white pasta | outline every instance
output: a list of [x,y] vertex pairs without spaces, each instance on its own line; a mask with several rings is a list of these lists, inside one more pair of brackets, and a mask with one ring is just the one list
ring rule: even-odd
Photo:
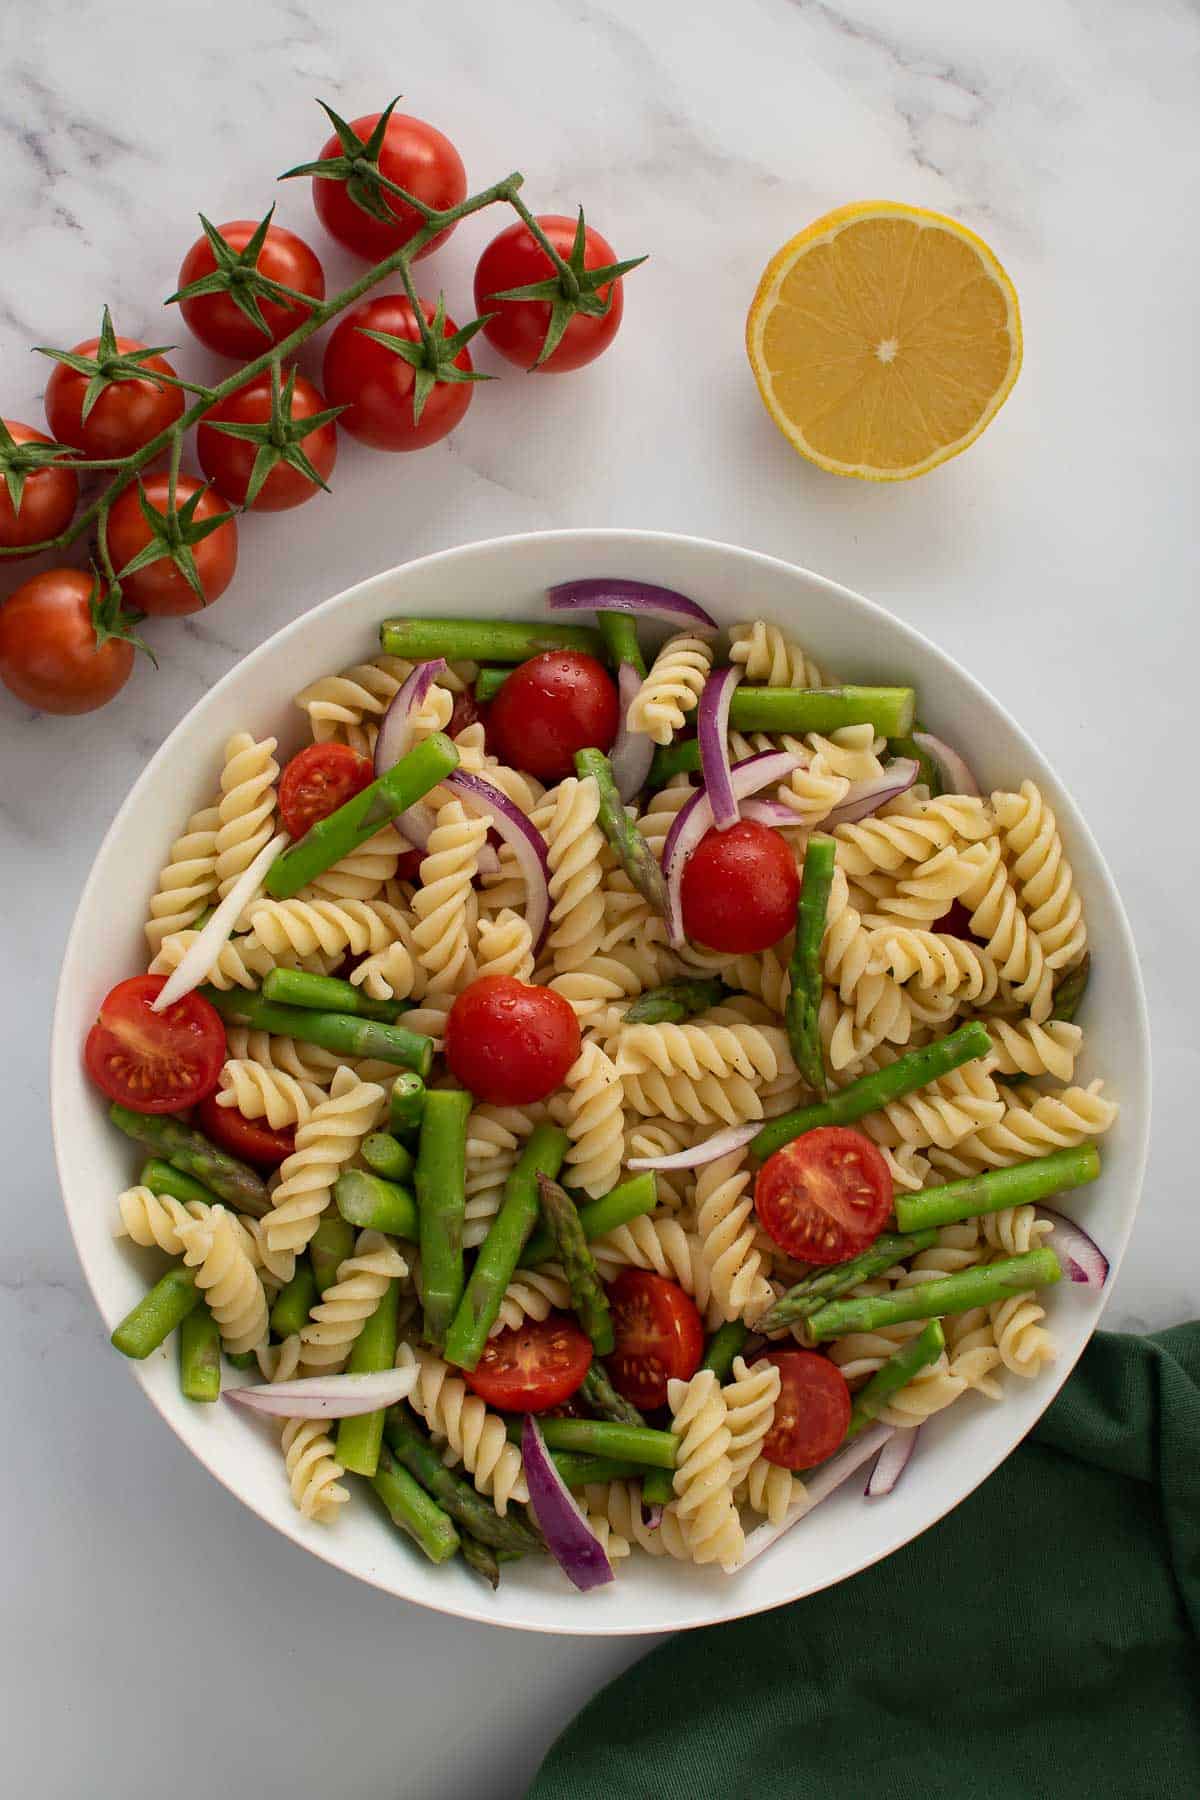
[[755,1318],[771,1305],[774,1298],[760,1251],[756,1246],[757,1226],[753,1203],[753,1178],[744,1149],[708,1163],[698,1171],[695,1190],[696,1228],[708,1267],[712,1296],[724,1319]]
[[1045,954],[1037,934],[1031,929],[1002,856],[999,838],[989,838],[987,864],[977,872],[959,896],[970,912],[970,927],[975,936],[983,940],[1002,980],[1012,984],[1015,999],[1029,1007],[1032,1017],[1039,1022],[1047,1018],[1052,1002],[1052,972],[1046,967]]
[[995,858],[993,843],[977,842],[964,850],[952,843],[895,881],[894,886],[877,901],[877,916],[867,914],[867,923],[876,926],[900,923],[926,930],[949,910],[955,900],[989,877]]
[[502,975],[524,982],[531,981],[533,971],[532,934],[524,918],[510,908],[504,908],[494,915],[481,918],[477,925],[476,977]]
[[220,819],[219,808],[215,805],[193,813],[182,834],[171,845],[168,862],[159,873],[156,890],[150,901],[145,933],[151,954],[156,954],[165,937],[189,927],[208,904],[218,885],[217,864],[217,844]]
[[725,1397],[712,1370],[701,1370],[687,1382],[673,1379],[668,1382],[668,1399],[672,1415],[672,1429],[680,1440],[673,1479],[679,1523],[693,1559],[698,1563],[719,1562],[727,1572],[735,1568],[744,1550],[744,1535],[732,1491],[731,1438]]
[[[210,969],[207,978],[211,985],[223,992],[237,986],[249,990],[258,988],[265,974],[276,965],[277,958],[253,935],[230,938],[221,948],[217,959]],[[151,974],[169,974],[181,963],[188,950],[200,934],[195,929],[187,928],[164,936],[149,966]]]
[[204,1217],[210,1208],[202,1201],[182,1202],[170,1194],[156,1195],[148,1186],[136,1185],[121,1193],[118,1199],[119,1224],[113,1235],[126,1236],[143,1248],[156,1247],[173,1256],[182,1256],[184,1247],[179,1230]]
[[363,1138],[373,1129],[386,1098],[382,1087],[360,1080],[348,1066],[335,1073],[328,1095],[296,1130],[295,1149],[281,1164],[278,1183],[271,1194],[273,1210],[266,1224],[271,1249],[300,1251],[308,1244],[331,1197],[334,1182],[359,1149]]
[[314,878],[305,891],[309,895],[325,898],[367,900],[374,899],[395,876],[400,856],[407,846],[394,826],[388,824],[360,847]]
[[732,1366],[733,1380],[726,1383],[722,1390],[726,1406],[730,1442],[728,1452],[731,1467],[730,1484],[735,1489],[745,1479],[759,1455],[762,1443],[771,1427],[781,1384],[781,1374],[777,1365],[761,1360],[751,1368],[742,1356],[734,1357]]
[[1042,1025],[1028,1018],[1016,1022],[994,1019],[987,1022],[994,1049],[988,1065],[998,1074],[1032,1077],[1047,1075],[1066,1085],[1072,1081],[1076,1060],[1081,1050],[1083,1034],[1079,1026],[1064,1020],[1048,1020]]
[[[1004,1117],[1005,1103],[981,1058],[965,1064],[907,1096],[888,1103],[882,1110],[866,1115],[859,1124],[877,1143],[895,1148],[900,1146],[952,1148],[979,1128],[996,1124]],[[875,1068],[892,1059],[882,1051],[870,1061]]]
[[306,956],[318,951],[330,955],[346,952],[357,957],[383,949],[400,931],[399,914],[387,902],[349,899],[312,898],[308,889],[288,900],[263,899],[253,902],[247,912],[253,937],[274,956]]
[[580,1055],[565,1077],[566,1103],[564,1125],[571,1142],[566,1158],[572,1184],[596,1198],[606,1194],[619,1180],[624,1143],[623,1086],[615,1064],[596,1043],[585,1043]]
[[418,1366],[418,1379],[408,1401],[424,1420],[434,1438],[443,1441],[473,1479],[477,1491],[492,1498],[496,1511],[503,1517],[510,1502],[526,1503],[529,1497],[519,1448],[508,1441],[504,1420],[468,1391],[464,1382],[450,1371],[448,1365],[430,1351],[402,1345],[396,1366]]
[[683,633],[668,639],[659,652],[629,708],[628,723],[630,730],[647,734],[656,744],[667,744],[686,722],[687,714],[694,710],[713,663],[713,648],[711,642]]
[[340,1483],[345,1471],[336,1460],[333,1441],[326,1433],[321,1421],[290,1419],[283,1424],[281,1441],[292,1499],[302,1515],[322,1524],[332,1524],[338,1515],[338,1509],[350,1499],[349,1490]]
[[206,1209],[205,1216],[178,1223],[177,1230],[186,1266],[196,1268],[196,1284],[206,1298],[210,1310],[219,1327],[224,1347],[232,1353],[251,1351],[267,1336],[268,1310],[263,1284],[245,1247],[244,1235],[236,1219],[219,1204]]
[[959,795],[946,795],[930,800],[922,788],[896,797],[873,817],[836,827],[837,861],[849,878],[856,881],[876,871],[895,875],[956,844],[964,846],[988,837],[991,830],[990,809],[982,799]]
[[760,1454],[753,1461],[735,1491],[735,1501],[764,1516],[772,1524],[780,1524],[791,1508],[806,1499],[806,1491],[801,1480],[786,1469],[770,1462]]
[[803,688],[831,686],[831,678],[799,644],[787,636],[778,626],[760,618],[731,627],[730,633],[729,662],[742,667],[747,681],[759,685]]
[[1003,835],[1004,854],[1032,929],[1041,944],[1047,968],[1057,970],[1071,966],[1080,959],[1087,945],[1086,927],[1070,864],[1066,859],[1054,816],[1035,783],[1026,779],[1018,793],[997,793],[992,796],[998,825]]
[[217,1106],[235,1108],[248,1118],[264,1117],[272,1131],[303,1123],[325,1096],[325,1089],[308,1078],[297,1078],[283,1071],[249,1060],[231,1058],[225,1062],[220,1073]]
[[1072,1147],[1109,1130],[1117,1117],[1118,1105],[1102,1096],[1102,1082],[1096,1080],[1086,1088],[1075,1086],[1047,1094],[1007,1090],[1009,1097],[1001,1118],[960,1140],[956,1147],[959,1156],[982,1167],[1000,1167],[1061,1148]]
[[961,937],[926,930],[882,928],[871,932],[872,954],[870,972],[885,972],[903,984],[913,977],[929,993],[982,1007],[994,997],[999,985],[999,974],[990,952]]
[[593,1524],[598,1517],[606,1519],[612,1531],[627,1543],[635,1544],[651,1556],[667,1556],[684,1561],[691,1560],[691,1551],[682,1531],[675,1502],[662,1508],[658,1523],[652,1526],[645,1517],[642,1502],[642,1487],[639,1481],[615,1481],[602,1484],[588,1484],[584,1490],[589,1520]]
[[558,973],[586,964],[598,951],[603,933],[604,897],[602,886],[607,861],[612,859],[598,822],[599,792],[594,776],[579,780],[570,776],[549,793],[534,812],[532,822],[546,841],[551,906],[549,948]]
[[676,1282],[694,1299],[702,1313],[708,1308],[711,1292],[711,1273],[703,1245],[697,1235],[688,1231],[676,1218],[659,1215],[642,1215],[591,1242],[591,1249],[599,1271],[606,1280],[612,1279],[624,1267],[631,1266],[649,1269]]
[[353,1254],[339,1264],[335,1280],[312,1307],[308,1321],[301,1329],[301,1374],[335,1373],[343,1369],[354,1343],[385,1294],[391,1281],[409,1275],[408,1263],[382,1234],[374,1231],[360,1232]]
[[271,736],[258,742],[247,732],[234,733],[226,743],[220,784],[219,821],[215,848],[216,856],[217,893],[223,898],[273,836],[276,799],[275,784],[280,770],[273,756],[277,740]]
[[1045,1311],[1032,1292],[1013,1296],[989,1307],[989,1316],[997,1350],[1003,1366],[1013,1374],[1029,1379],[1037,1375],[1044,1364],[1055,1360],[1057,1353],[1052,1334],[1040,1323],[1045,1317]]
[[412,946],[427,977],[427,994],[452,994],[472,978],[474,971],[470,940],[473,901],[472,884],[478,871],[478,858],[487,836],[487,820],[481,817],[468,817],[460,801],[451,798],[438,812],[421,865],[421,882],[413,901],[416,923],[412,932]]
[[558,1264],[548,1263],[535,1269],[519,1270],[510,1281],[500,1305],[500,1309],[489,1335],[496,1336],[504,1329],[517,1328],[528,1319],[543,1320],[555,1309],[570,1309],[570,1290],[564,1272]]

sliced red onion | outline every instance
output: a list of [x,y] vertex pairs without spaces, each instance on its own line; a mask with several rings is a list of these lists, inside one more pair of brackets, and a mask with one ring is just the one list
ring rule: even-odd
[[527,1413],[523,1421],[521,1444],[523,1463],[533,1513],[551,1552],[575,1587],[583,1592],[614,1580],[614,1573],[606,1551],[588,1523],[587,1518],[563,1480],[547,1450],[535,1416]]
[[1093,1240],[1077,1223],[1051,1208],[1038,1205],[1037,1215],[1052,1222],[1053,1228],[1049,1243],[1057,1255],[1064,1272],[1072,1282],[1095,1288],[1103,1288],[1110,1269],[1109,1261]]
[[881,806],[911,788],[919,777],[920,765],[914,758],[896,758],[885,765],[878,776],[851,785],[843,799],[822,822],[822,831],[832,830],[836,825],[852,823],[877,812]]
[[227,1390],[224,1398],[249,1410],[276,1417],[341,1419],[373,1412],[406,1399],[416,1384],[420,1369],[415,1363],[368,1374],[331,1374],[291,1381]]
[[[698,790],[676,815],[664,844],[662,863],[668,894],[667,924],[670,944],[677,948],[687,943],[682,921],[681,886],[684,867],[688,858],[713,824],[712,810],[706,791]],[[768,751],[743,760],[731,768],[731,783],[735,797],[739,802],[769,785],[787,778],[803,759],[793,753]]]
[[629,708],[641,685],[641,678],[631,662],[621,662],[618,672],[618,687],[620,711],[620,725],[610,759],[616,786],[622,802],[628,805],[644,786],[653,758],[654,742],[646,733],[630,731],[628,723]]
[[672,624],[714,632],[720,630],[716,620],[695,602],[677,591],[632,579],[603,577],[583,579],[559,584],[547,590],[547,602],[551,611],[625,611],[662,619]]
[[697,732],[701,762],[702,784],[709,798],[714,824],[718,830],[725,831],[738,822],[738,802],[732,786],[727,737],[730,705],[733,693],[743,671],[734,665],[715,671],[709,676],[701,693],[697,713]]
[[646,1529],[656,1530],[660,1527],[663,1513],[663,1507],[661,1503],[646,1504],[642,1501],[641,1506],[642,1522]]
[[464,771],[460,767],[444,778],[444,785],[457,793],[469,810],[487,816],[504,841],[512,847],[525,882],[526,892],[526,920],[531,933],[535,959],[541,949],[549,924],[550,905],[548,849],[544,837],[517,806],[501,790],[478,775]]
[[920,1427],[910,1429],[898,1429],[884,1445],[864,1487],[864,1496],[871,1498],[883,1497],[890,1494],[899,1480],[915,1449]]
[[258,891],[270,866],[291,840],[287,832],[279,832],[267,843],[238,879],[197,935],[151,1005],[154,1012],[162,1012],[202,983],[213,969],[245,906]]
[[412,717],[424,702],[437,676],[445,672],[447,664],[443,657],[416,664],[395,694],[380,722],[374,753],[374,771],[376,778],[380,777],[405,755],[411,746],[413,731]]
[[777,1526],[766,1522],[747,1533],[744,1553],[738,1565],[741,1569],[770,1547],[858,1469],[876,1456],[896,1429],[889,1425],[876,1423],[816,1470],[812,1477],[804,1476],[806,1497],[792,1506]]
[[944,792],[978,797],[981,791],[973,772],[960,754],[942,740],[926,732],[913,732],[913,741],[937,767]]
[[797,813],[782,802],[755,798],[739,802],[739,815],[741,819],[755,821],[775,829],[790,828],[805,830],[804,821]]
[[761,1122],[731,1126],[715,1133],[697,1145],[671,1154],[628,1159],[626,1166],[631,1170],[664,1170],[687,1169],[701,1167],[744,1146],[761,1130]]

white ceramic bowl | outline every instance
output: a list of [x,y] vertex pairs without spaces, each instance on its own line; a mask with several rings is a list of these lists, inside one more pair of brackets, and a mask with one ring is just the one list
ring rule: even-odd
[[[184,718],[145,769],[105,838],[80,902],[63,964],[52,1040],[52,1119],[68,1220],[97,1303],[110,1329],[139,1298],[162,1258],[112,1241],[115,1196],[139,1167],[138,1150],[113,1130],[82,1068],[80,1049],[97,1004],[114,981],[145,966],[141,924],[157,871],[190,809],[205,804],[214,790],[223,740],[237,728],[278,735],[285,753],[301,742],[303,719],[291,703],[296,690],[320,674],[372,657],[380,619],[390,614],[541,616],[543,588],[569,578],[602,574],[635,577],[684,590],[726,623],[758,614],[783,624],[845,680],[915,685],[924,723],[964,749],[986,788],[1036,778],[1054,807],[1087,909],[1096,965],[1087,998],[1084,1080],[1101,1073],[1124,1110],[1106,1144],[1102,1180],[1070,1201],[1117,1267],[1129,1236],[1143,1172],[1149,1111],[1149,1054],[1145,1002],[1131,935],[1115,886],[1095,843],[1062,784],[1004,709],[944,652],[870,601],[796,567],[731,546],[653,532],[571,530],[504,538],[434,555],[362,582],[293,622],[241,662]],[[173,1343],[143,1363],[123,1366],[200,1461],[263,1519],[328,1562],[401,1597],[460,1616],[528,1629],[587,1634],[632,1634],[692,1627],[763,1610],[840,1581],[908,1542],[966,1496],[1024,1437],[1069,1373],[1098,1321],[1106,1296],[1062,1283],[1047,1301],[1060,1359],[1032,1383],[1009,1378],[999,1405],[970,1395],[924,1429],[918,1455],[898,1489],[884,1501],[865,1502],[856,1479],[738,1577],[635,1555],[606,1589],[578,1597],[549,1560],[513,1565],[495,1596],[460,1564],[436,1569],[390,1526],[367,1492],[360,1490],[332,1529],[305,1522],[292,1507],[274,1431],[229,1407],[192,1405],[178,1394]],[[122,1363],[113,1352],[113,1380],[121,1379]]]

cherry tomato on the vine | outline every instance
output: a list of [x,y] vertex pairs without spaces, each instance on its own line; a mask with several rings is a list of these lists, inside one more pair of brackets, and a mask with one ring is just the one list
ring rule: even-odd
[[258,1166],[275,1168],[295,1149],[295,1128],[273,1129],[264,1118],[248,1119],[239,1109],[220,1105],[215,1090],[201,1102],[196,1111],[196,1125],[207,1137],[234,1156]]
[[[179,303],[184,319],[197,339],[218,353],[249,360],[286,338],[303,323],[309,309],[296,302],[275,301],[260,293],[255,297],[270,335],[265,335],[238,305],[228,290],[220,290],[183,299]],[[255,262],[256,269],[268,279],[319,302],[325,296],[325,275],[318,257],[303,239],[286,228],[272,224],[268,228]],[[180,268],[177,286],[181,289],[214,273],[218,263],[206,236],[200,235],[188,251]],[[243,252],[260,225],[258,221],[235,220],[216,228],[233,252]]]
[[481,1101],[498,1105],[522,1105],[544,1099],[558,1088],[580,1051],[580,1029],[575,1013],[565,999],[548,987],[526,984],[506,975],[485,975],[472,982],[455,1000],[446,1021],[445,1055],[453,1076]]
[[[57,362],[46,386],[44,406],[53,438],[78,448],[88,459],[124,458],[139,449],[178,419],[186,408],[184,390],[143,377],[117,378],[104,387],[84,420],[83,413],[90,376]],[[162,356],[152,356],[139,365],[150,374],[175,375],[172,365]],[[139,340],[116,337],[115,351],[122,355],[146,348]],[[102,342],[93,337],[74,346],[75,355],[92,358]]]
[[[142,510],[136,484],[125,489],[110,508],[106,529],[106,543],[126,600],[143,613],[158,616],[188,615],[215,601],[228,587],[236,570],[238,543],[236,522],[230,518],[189,547],[204,596],[198,596],[168,553],[125,576],[124,567],[150,543],[154,536]],[[195,479],[180,475],[176,482],[175,505],[177,514],[194,495],[201,495],[189,519],[197,525],[229,511],[219,496]],[[169,479],[165,473],[143,479],[145,499],[155,511],[167,517],[169,500]]]
[[[0,481],[0,546],[15,548],[38,543],[58,535],[69,524],[78,500],[78,478],[63,458],[25,472],[19,508],[14,510],[5,482]],[[15,444],[50,444],[54,440],[21,421],[7,419],[2,422]]]
[[592,1343],[573,1318],[563,1313],[552,1312],[543,1320],[528,1318],[517,1328],[508,1328],[489,1339],[475,1368],[462,1374],[469,1388],[492,1407],[507,1411],[540,1412],[560,1405],[579,1389],[592,1360]]
[[681,902],[686,936],[712,950],[738,955],[762,951],[779,941],[794,926],[800,881],[793,853],[779,832],[757,821],[743,820],[724,831],[709,830],[687,861],[682,877]]
[[[474,275],[474,294],[477,314],[492,314],[483,333],[504,357],[526,370],[533,368],[542,349],[551,317],[550,300],[500,300],[496,294],[553,278],[556,268],[523,221],[516,221],[500,233],[483,251]],[[623,286],[620,278],[598,291],[601,302],[608,300],[607,310],[597,317],[576,312],[559,343],[540,368],[550,372],[569,372],[582,367],[603,353],[618,332],[623,313]],[[563,260],[570,257],[578,224],[575,219],[553,214],[537,216],[537,222]],[[618,261],[609,242],[589,226],[585,233],[584,268],[600,269]]]
[[95,584],[87,572],[71,568],[56,568],[36,574],[14,591],[0,608],[0,679],[20,700],[40,710],[57,714],[85,713],[104,705],[123,687],[133,668],[134,647],[126,638],[114,635],[99,643],[93,607]]
[[[432,208],[445,211],[465,199],[467,188],[466,170],[454,145],[434,126],[414,116],[393,112],[388,120],[377,161],[380,174]],[[312,184],[313,204],[319,218],[332,236],[349,249],[375,262],[405,245],[425,222],[415,209],[377,185],[372,189],[393,217],[392,221],[376,218],[358,204],[344,181],[314,177]],[[352,119],[349,127],[365,146],[383,115],[374,113]],[[322,147],[319,159],[326,161],[344,156],[343,146],[335,132]],[[416,260],[427,255],[450,235],[451,225],[418,252]]]
[[781,1385],[770,1427],[761,1445],[761,1455],[774,1465],[793,1470],[809,1469],[824,1461],[836,1451],[844,1439],[852,1408],[848,1385],[840,1370],[827,1357],[808,1350],[771,1350],[759,1359],[775,1365],[780,1371]]
[[140,1113],[154,1114],[175,1111],[201,1101],[216,1088],[227,1049],[222,1021],[210,1002],[197,992],[190,992],[160,1013],[151,1006],[166,984],[166,975],[140,975],[121,981],[106,996],[85,1041],[85,1065],[90,1076],[109,1097]]
[[614,1386],[621,1395],[646,1412],[667,1403],[669,1379],[690,1379],[700,1364],[704,1348],[703,1325],[695,1304],[679,1285],[649,1270],[625,1269],[607,1288],[615,1337],[614,1349],[604,1361]]
[[788,1255],[798,1260],[825,1265],[844,1261],[865,1251],[881,1232],[893,1207],[893,1183],[883,1154],[866,1134],[846,1126],[821,1126],[802,1135],[772,1154],[758,1171],[755,1186],[755,1207],[761,1225]]
[[[471,402],[473,382],[439,381],[429,390],[419,420],[414,420],[415,368],[394,350],[363,334],[367,331],[382,332],[419,346],[422,338],[413,309],[405,296],[392,294],[369,300],[344,315],[326,345],[322,379],[329,403],[346,406],[338,423],[358,440],[384,451],[419,450],[441,439],[457,426]],[[465,345],[452,360],[452,368],[470,373],[473,366]],[[442,337],[453,337],[458,328],[448,316],[443,322]],[[436,309],[424,300],[421,304],[426,320],[433,323]]]
[[370,784],[375,777],[371,760],[346,744],[326,742],[307,746],[295,755],[285,767],[279,787],[279,806],[283,825],[294,838],[302,837],[315,824],[339,808]]
[[587,653],[555,650],[542,653],[515,667],[489,706],[488,732],[502,760],[526,770],[546,782],[558,781],[573,773],[576,750],[593,746],[607,752],[616,738],[620,716],[617,688],[601,662]]
[[[272,417],[272,386],[266,372],[240,388],[211,409],[197,430],[197,453],[203,470],[221,495],[236,505],[244,504],[260,445],[217,431],[209,420],[264,426]],[[302,470],[280,460],[271,470],[255,498],[248,505],[259,511],[287,510],[305,503],[321,491]],[[322,480],[327,481],[336,461],[337,441],[334,422],[328,421],[300,438],[300,446]],[[302,376],[296,376],[291,417],[300,422],[326,409],[325,399],[315,385]]]

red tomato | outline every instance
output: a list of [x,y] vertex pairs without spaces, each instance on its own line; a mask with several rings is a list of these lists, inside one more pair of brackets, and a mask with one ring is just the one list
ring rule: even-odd
[[485,714],[468,688],[455,695],[451,716],[447,728],[447,735],[453,738],[459,733],[476,723],[485,721]]
[[[255,358],[271,345],[279,343],[303,323],[309,309],[294,303],[284,304],[257,294],[257,303],[270,332],[266,336],[238,306],[227,289],[180,300],[180,310],[191,331],[201,342],[218,353],[244,360]],[[325,296],[325,273],[315,253],[299,236],[273,223],[267,231],[254,265],[267,278],[319,302]],[[192,244],[180,268],[177,286],[181,289],[215,272],[216,259],[205,235]],[[242,252],[259,226],[257,221],[237,220],[218,227],[219,234],[234,252]]]
[[159,1014],[150,1005],[166,985],[166,975],[140,975],[119,982],[106,997],[85,1041],[85,1065],[90,1076],[110,1098],[139,1113],[154,1114],[176,1111],[200,1101],[215,1089],[225,1056],[225,1033],[220,1017],[209,1001],[193,991]]
[[[428,395],[419,420],[414,423],[413,398],[416,369],[394,351],[363,335],[364,330],[380,331],[416,344],[421,338],[412,307],[402,295],[384,295],[356,307],[342,318],[326,346],[322,377],[329,404],[347,406],[338,422],[353,436],[378,450],[403,451],[422,449],[447,435],[461,421],[471,401],[473,383],[437,382]],[[473,365],[465,345],[452,362],[455,368],[471,372]],[[458,328],[449,316],[444,320],[443,337],[452,337]],[[433,321],[434,307],[421,302],[426,319]]]
[[680,1286],[654,1272],[627,1268],[607,1288],[615,1337],[614,1351],[604,1360],[616,1391],[645,1412],[666,1404],[669,1379],[689,1379],[699,1366],[704,1350],[704,1328],[696,1306]]
[[135,647],[125,638],[110,637],[98,645],[90,604],[93,582],[85,571],[58,567],[32,576],[0,606],[0,679],[21,701],[42,711],[59,714],[85,713],[104,705],[125,685],[132,668]]
[[283,824],[293,838],[301,838],[314,825],[342,806],[374,781],[374,772],[371,760],[343,743],[327,742],[306,746],[287,763],[279,787],[279,806]]
[[683,872],[681,895],[684,928],[688,937],[713,950],[735,954],[759,952],[778,942],[795,924],[800,881],[793,853],[779,832],[756,821],[742,821],[724,831],[710,830],[689,858]]
[[[63,531],[73,515],[78,499],[78,478],[64,460],[30,470],[25,476],[19,510],[14,509],[5,484],[0,480],[0,546],[14,548],[38,543]],[[6,419],[2,422],[17,445],[28,443],[47,444],[53,442],[46,435],[19,421]]]
[[523,1105],[543,1099],[558,1088],[581,1051],[580,1027],[573,1011],[563,996],[546,987],[529,985],[504,974],[477,978],[455,1000],[446,1020],[445,1055],[454,1078],[480,1100],[495,1105]]
[[822,1126],[804,1134],[771,1155],[758,1172],[755,1187],[755,1205],[759,1220],[772,1239],[793,1259],[832,1265],[856,1256],[869,1247],[882,1230],[893,1207],[893,1185],[883,1154],[865,1134],[845,1126]]
[[[52,435],[60,442],[71,444],[90,458],[119,458],[138,450],[175,421],[184,411],[185,397],[182,389],[143,378],[117,379],[104,388],[85,420],[82,416],[84,400],[91,377],[56,362],[45,391],[44,406]],[[153,356],[140,365],[150,372],[174,376],[174,368],[165,358]],[[101,340],[93,337],[74,346],[76,355],[93,357]],[[116,337],[116,349],[121,354],[145,348],[138,340]]]
[[295,1149],[295,1128],[276,1130],[270,1127],[263,1118],[249,1119],[239,1109],[218,1105],[215,1091],[206,1097],[197,1108],[195,1119],[198,1129],[213,1142],[236,1157],[259,1166],[275,1168]]
[[[120,572],[151,540],[153,535],[142,512],[136,483],[120,494],[110,510],[106,530],[107,545],[126,599],[144,613],[159,616],[187,615],[216,600],[228,588],[237,566],[237,523],[231,518],[190,548],[205,598],[198,598],[180,569],[167,554],[127,576]],[[197,480],[180,475],[176,485],[176,512],[196,493],[201,495],[191,519],[197,524],[229,510],[219,497]],[[169,480],[165,473],[144,479],[144,493],[150,505],[165,516],[168,510]]]
[[[408,114],[391,114],[377,162],[380,174],[439,212],[458,204],[467,193],[466,171],[454,144],[432,125]],[[314,177],[312,185],[314,209],[329,233],[346,247],[375,263],[403,246],[421,227],[424,221],[414,209],[381,188],[375,190],[394,217],[394,224],[375,218],[356,203],[343,181]],[[351,120],[351,128],[365,145],[382,116],[374,113]],[[321,147],[321,161],[344,155],[336,133]],[[451,234],[452,225],[417,253],[416,261],[429,254]]]
[[574,752],[587,746],[610,750],[617,734],[620,713],[617,689],[601,663],[589,654],[569,651],[547,651],[521,664],[509,675],[490,706],[488,728],[502,760],[528,771],[547,783],[560,780],[574,773]]
[[[554,265],[523,222],[517,221],[500,233],[482,252],[473,280],[476,312],[494,315],[483,328],[486,337],[502,355],[522,368],[532,369],[545,339],[551,312],[549,300],[496,300],[495,294],[548,279],[555,274]],[[612,298],[607,311],[597,318],[577,313],[570,322],[559,344],[540,369],[566,373],[588,364],[608,347],[619,328],[623,312],[623,285],[620,279],[600,291],[600,299]],[[569,259],[578,221],[561,215],[539,215],[537,222],[560,255]],[[619,260],[609,243],[589,226],[586,231],[584,268],[602,268]]]
[[420,868],[424,853],[415,847],[401,852],[397,862],[396,879],[413,883],[419,882]]
[[947,912],[935,921],[931,929],[938,933],[964,939],[971,939],[971,911],[956,899]]
[[[201,422],[197,432],[197,452],[203,471],[222,495],[235,505],[244,504],[259,444],[228,436]],[[273,468],[253,502],[252,509],[263,511],[284,510],[299,506],[321,491],[303,472],[281,462]],[[234,392],[206,415],[206,419],[263,425],[271,418],[271,380],[265,373]],[[302,449],[323,480],[327,481],[336,460],[337,442],[334,421],[328,421],[300,439]],[[315,385],[302,376],[296,378],[291,417],[300,421],[326,409],[325,399]]]
[[491,1406],[506,1411],[540,1412],[560,1404],[576,1392],[586,1375],[592,1359],[592,1344],[573,1318],[565,1314],[552,1312],[542,1321],[527,1318],[521,1326],[507,1329],[489,1339],[474,1370],[461,1372],[468,1387]]
[[836,1451],[844,1439],[851,1415],[851,1396],[842,1372],[823,1355],[800,1349],[772,1351],[760,1358],[780,1368],[781,1386],[770,1428],[762,1443],[761,1454],[772,1464],[793,1470],[808,1469],[824,1461]]

